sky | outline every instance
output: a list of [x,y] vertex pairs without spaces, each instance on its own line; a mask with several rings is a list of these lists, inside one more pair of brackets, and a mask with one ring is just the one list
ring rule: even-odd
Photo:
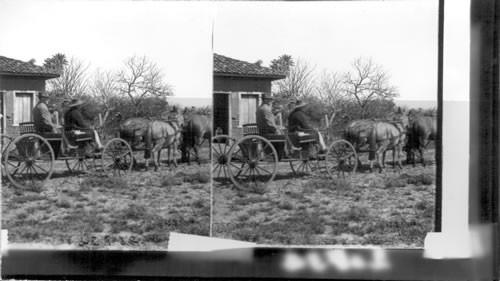
[[212,88],[212,40],[213,8],[209,3],[191,2],[164,2],[152,1],[146,2],[124,1],[13,1],[0,0],[0,55],[24,61],[34,58],[37,65],[43,65],[44,60],[57,53],[62,53],[68,57],[74,57],[89,65],[90,74],[98,68],[105,70],[120,69],[127,58],[135,55],[147,57],[156,63],[164,72],[166,82],[173,86],[175,96],[181,99],[192,98],[211,98]]
[[438,0],[281,2],[143,1],[50,1],[0,0],[0,55],[25,61],[34,58],[39,66],[45,59],[57,53],[62,53],[87,63],[91,74],[97,68],[104,70],[120,69],[126,59],[134,55],[145,55],[160,66],[165,74],[165,79],[173,88],[177,100],[210,100],[212,91],[212,51],[233,58],[251,62],[262,60],[265,67],[273,60],[284,53],[313,65],[318,75],[323,71],[342,73],[351,69],[351,63],[358,57],[370,58],[385,69],[401,95],[397,100],[437,101]]
[[418,1],[364,1],[330,2],[326,1],[303,3],[305,2],[262,2],[258,3],[222,2],[217,3],[216,15],[214,27],[214,51],[219,54],[250,62],[263,61],[263,65],[268,66],[272,60],[283,54],[288,54],[296,59],[300,59],[314,66],[318,76],[323,71],[343,73],[351,69],[352,62],[359,57],[370,58],[390,74],[390,81],[399,89],[400,96],[397,100],[437,101],[438,9],[438,0],[420,0]]

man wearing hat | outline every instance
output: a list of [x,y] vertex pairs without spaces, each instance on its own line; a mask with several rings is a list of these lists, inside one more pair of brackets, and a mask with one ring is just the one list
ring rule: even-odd
[[273,97],[266,93],[262,95],[262,104],[258,109],[256,113],[257,124],[260,131],[266,134],[283,134],[279,128],[275,123],[274,115],[272,111],[272,103],[274,99]]
[[297,100],[288,118],[288,128],[291,133],[297,132],[301,132],[309,134],[315,137],[319,145],[322,152],[326,151],[326,146],[323,137],[319,131],[310,125],[308,118],[304,111],[304,107],[308,104],[300,100]]
[[47,103],[49,99],[49,95],[45,92],[40,92],[38,95],[39,101],[32,111],[35,129],[38,133],[59,133],[60,126],[52,122],[52,115],[49,110]]
[[[283,131],[275,124],[275,118],[273,112],[272,103],[274,99],[273,97],[266,93],[262,95],[262,104],[258,109],[256,113],[257,123],[260,133],[264,135],[269,134],[276,134],[283,135]],[[285,135],[286,143],[285,149],[289,155],[293,150],[302,150],[299,148],[294,146],[289,138]]]
[[96,144],[98,149],[102,149],[102,145],[99,137],[96,131],[90,128],[86,123],[81,112],[81,106],[85,103],[79,99],[72,99],[68,105],[69,108],[64,115],[64,127],[65,131],[80,131],[90,135],[88,136],[92,138]]

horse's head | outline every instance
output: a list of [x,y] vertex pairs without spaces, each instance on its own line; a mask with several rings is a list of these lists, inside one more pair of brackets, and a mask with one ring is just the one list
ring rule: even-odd
[[393,116],[393,123],[398,129],[400,131],[404,133],[406,133],[409,129],[409,119],[407,115],[401,114],[403,115],[397,115]]

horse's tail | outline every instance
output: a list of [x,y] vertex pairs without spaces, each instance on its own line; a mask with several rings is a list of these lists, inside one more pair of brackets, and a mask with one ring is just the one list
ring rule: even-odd
[[152,143],[152,123],[154,122],[151,122],[146,130],[144,137],[145,144],[144,157],[145,159],[149,159],[151,157]]

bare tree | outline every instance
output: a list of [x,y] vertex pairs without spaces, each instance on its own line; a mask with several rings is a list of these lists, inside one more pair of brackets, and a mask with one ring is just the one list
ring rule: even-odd
[[316,90],[319,98],[330,108],[334,110],[338,110],[341,106],[345,98],[345,89],[341,75],[335,72],[331,72],[323,71],[319,80],[319,84]]
[[273,93],[280,99],[290,101],[297,99],[302,99],[311,95],[312,95],[315,87],[314,84],[315,83],[313,75],[314,71],[314,67],[311,66],[306,62],[299,59],[295,62],[287,55],[283,55],[277,60],[273,60],[270,68],[281,71],[286,70],[286,78],[284,79],[273,82]]
[[368,115],[367,108],[373,103],[377,101],[391,100],[399,95],[396,87],[390,84],[389,78],[390,78],[389,74],[382,69],[382,67],[374,63],[371,59],[359,58],[354,61],[352,65],[354,68],[352,72],[347,72],[344,76],[344,83],[347,94],[355,100],[355,104],[360,108],[364,118]]
[[117,97],[119,92],[118,85],[118,77],[116,73],[111,71],[102,71],[98,68],[93,75],[93,82],[91,86],[89,92],[91,97],[99,103],[103,108],[105,113],[103,121],[104,123],[110,111],[114,109],[113,103],[113,99]]
[[[59,70],[61,75],[60,77],[53,79],[47,80],[48,90],[56,97],[66,97],[68,98],[79,97],[85,94],[86,90],[87,76],[86,72],[88,68],[88,65],[86,65],[81,61],[75,58],[71,58],[66,64],[60,65],[56,65],[50,66],[52,69]],[[47,65],[47,59],[46,62]]]
[[129,98],[137,114],[139,111],[139,106],[146,97],[151,96],[155,96],[159,97],[164,96],[169,96],[173,94],[171,86],[163,81],[164,79],[164,75],[162,71],[155,63],[150,61],[147,57],[143,56],[142,57],[134,56],[125,61],[125,67],[118,75],[118,85],[119,92]]

